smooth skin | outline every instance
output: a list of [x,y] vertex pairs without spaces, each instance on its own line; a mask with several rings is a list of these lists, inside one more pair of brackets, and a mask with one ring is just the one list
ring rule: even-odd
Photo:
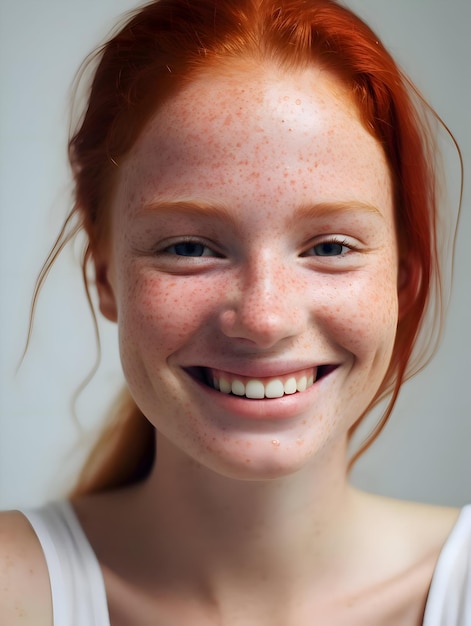
[[[319,67],[288,74],[278,69],[235,66],[197,78],[163,106],[147,126],[122,165],[113,204],[110,238],[95,253],[101,312],[118,324],[123,368],[133,396],[157,430],[157,462],[147,481],[130,489],[84,498],[73,503],[103,568],[113,626],[187,624],[237,626],[360,626],[420,625],[435,561],[458,515],[458,511],[393,501],[352,490],[347,481],[347,432],[371,402],[387,370],[401,309],[400,275],[391,179],[381,146],[364,127],[352,99],[340,82]],[[14,513],[2,517],[8,556],[13,563],[0,589],[9,588],[5,605],[10,624],[52,624],[44,563],[28,525]],[[212,386],[213,375],[265,383],[299,376],[312,370],[316,382],[306,390],[278,398],[251,399],[222,393]],[[40,620],[31,622],[31,607],[38,596],[44,600]],[[35,572],[24,594],[24,573],[33,562]],[[11,598],[21,605],[26,617],[18,618]]]

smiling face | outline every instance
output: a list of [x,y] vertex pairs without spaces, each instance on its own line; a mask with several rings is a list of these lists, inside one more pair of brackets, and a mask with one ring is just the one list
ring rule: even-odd
[[397,323],[397,255],[391,183],[387,163],[379,143],[363,128],[352,100],[334,77],[313,67],[288,76],[280,71],[236,71],[198,78],[167,102],[150,122],[122,166],[114,200],[110,255],[97,258],[101,309],[109,319],[118,319],[122,362],[128,384],[137,403],[170,447],[223,474],[259,478],[286,474],[303,467],[337,441],[346,441],[348,430],[373,399],[389,364]]

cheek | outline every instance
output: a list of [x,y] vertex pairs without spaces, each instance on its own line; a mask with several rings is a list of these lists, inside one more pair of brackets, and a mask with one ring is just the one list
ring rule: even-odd
[[176,277],[160,274],[153,269],[134,272],[129,271],[123,282],[126,286],[120,298],[119,328],[122,342],[131,341],[134,347],[144,352],[150,352],[158,359],[158,353],[167,355],[177,350],[188,337],[192,335],[208,321],[212,311],[217,290],[208,286],[207,281],[197,280],[194,276],[184,277]]
[[342,284],[338,285],[329,304],[324,304],[323,317],[324,323],[330,327],[335,335],[337,342],[350,352],[359,358],[370,359],[377,356],[378,351],[389,357],[395,339],[398,315],[398,308],[397,289],[395,276],[390,270],[360,277],[345,278]]

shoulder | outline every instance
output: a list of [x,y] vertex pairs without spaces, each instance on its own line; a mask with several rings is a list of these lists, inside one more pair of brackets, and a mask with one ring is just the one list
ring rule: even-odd
[[[432,553],[438,554],[453,530],[460,516],[462,509],[451,507],[441,506],[405,501],[357,492],[364,512],[381,530],[381,535],[386,536],[396,548],[404,546],[410,554],[418,556],[425,556]],[[413,550],[409,549],[413,546]]]
[[452,623],[458,626],[468,624],[471,611],[471,506],[464,509],[458,519],[440,554],[439,558],[436,564],[428,599],[427,618],[426,624],[431,626],[440,623]]
[[392,501],[390,505],[392,518],[396,523],[399,530],[397,537],[397,549],[402,548],[411,555],[416,562],[427,562],[432,565],[432,575],[436,567],[445,547],[450,544],[451,539],[455,536],[457,527],[460,522],[462,509],[456,508],[406,502],[400,502]]
[[[362,530],[358,534],[363,540],[362,566],[367,571],[372,572],[372,583],[369,587],[375,598],[381,597],[382,612],[387,616],[383,623],[422,623],[423,616],[432,580],[444,548],[452,537],[461,514],[461,509],[396,500],[357,492],[358,517]],[[379,594],[379,588],[383,593]]]
[[19,512],[14,511],[0,513],[0,623],[12,626],[18,625],[27,626],[52,626],[52,604],[48,573],[42,549],[34,531],[26,518]]

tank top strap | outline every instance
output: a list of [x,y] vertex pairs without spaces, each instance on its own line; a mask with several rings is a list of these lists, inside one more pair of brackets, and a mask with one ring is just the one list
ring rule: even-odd
[[424,617],[423,626],[471,626],[471,504],[463,508],[456,523],[442,549],[438,559],[429,592]]
[[104,580],[99,563],[70,503],[66,501],[52,502],[38,509],[20,509],[21,513],[27,518],[35,532],[43,550],[49,574],[52,599],[54,624],[60,626],[110,626],[109,615]]

